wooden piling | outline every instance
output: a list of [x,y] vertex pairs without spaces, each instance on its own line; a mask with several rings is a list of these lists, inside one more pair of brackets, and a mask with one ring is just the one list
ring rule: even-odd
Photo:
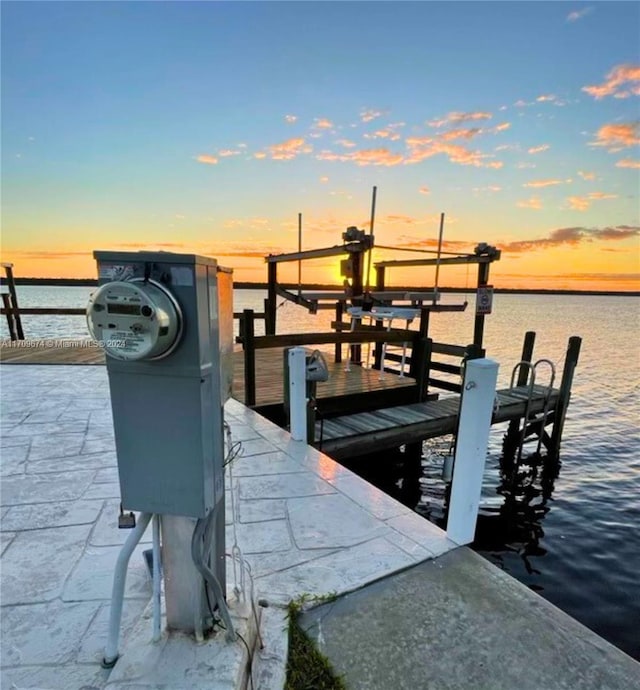
[[5,270],[10,299],[10,303],[8,306],[3,296],[3,303],[6,309],[8,307],[12,310],[12,316],[15,335],[17,340],[24,340],[24,334],[22,326],[20,312],[15,284],[15,280],[13,274],[13,264],[9,263],[3,263],[2,265]]
[[556,407],[551,437],[551,443],[549,451],[552,456],[557,457],[559,453],[561,441],[567,409],[569,404],[572,384],[575,370],[578,361],[582,339],[576,336],[572,336],[569,340],[559,393],[559,398]]
[[244,369],[245,405],[252,406],[256,404],[256,382],[255,365],[254,312],[250,309],[244,309],[243,314],[244,327],[243,329]]

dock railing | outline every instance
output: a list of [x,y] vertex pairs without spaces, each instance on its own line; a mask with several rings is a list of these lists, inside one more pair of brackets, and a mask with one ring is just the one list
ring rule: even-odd
[[[484,350],[471,345],[464,346],[434,342],[429,338],[423,337],[419,331],[397,328],[383,330],[374,326],[360,325],[354,330],[347,330],[343,322],[331,322],[335,331],[255,336],[255,320],[258,316],[250,309],[245,309],[240,318],[240,335],[236,341],[242,344],[244,356],[245,405],[256,406],[256,351],[262,349],[301,346],[335,345],[335,362],[341,362],[342,345],[361,346],[368,343],[375,345],[385,343],[408,344],[409,353],[405,359],[409,366],[409,377],[416,381],[411,394],[414,402],[422,402],[430,396],[435,397],[433,390],[443,391],[460,394],[465,361],[485,356]],[[399,369],[386,365],[387,361],[392,364],[400,364],[403,356],[388,351],[384,362],[380,361],[379,367],[392,374],[399,374]],[[356,365],[361,364],[357,359],[360,351],[353,348],[351,361]],[[436,356],[448,358],[444,362]],[[435,374],[445,374],[444,378]]]

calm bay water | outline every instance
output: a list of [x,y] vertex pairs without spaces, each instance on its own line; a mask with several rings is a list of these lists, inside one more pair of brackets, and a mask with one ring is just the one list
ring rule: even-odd
[[[640,660],[640,458],[640,297],[495,295],[493,314],[486,319],[485,338],[486,355],[500,362],[499,386],[508,386],[513,365],[519,360],[525,330],[537,331],[535,358],[548,357],[561,368],[568,338],[574,334],[584,338],[561,449],[561,466],[549,496],[545,500],[532,487],[528,501],[506,511],[496,490],[503,430],[493,428],[483,495],[497,506],[494,511],[486,510],[480,520],[475,547],[480,553],[627,653]],[[18,287],[20,306],[50,306],[85,307],[91,287]],[[84,317],[22,317],[27,338],[88,338]],[[472,341],[473,315],[469,312],[432,315],[430,334],[436,341],[464,344]],[[278,308],[278,333],[326,330],[333,316],[330,310],[313,317],[289,302]],[[243,290],[234,292],[236,312],[248,307],[262,312],[263,291]],[[446,295],[447,302],[462,302],[465,296]],[[0,337],[8,337],[6,323],[1,324]]]

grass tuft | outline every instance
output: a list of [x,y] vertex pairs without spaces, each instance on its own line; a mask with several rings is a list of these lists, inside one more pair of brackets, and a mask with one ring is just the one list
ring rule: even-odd
[[307,598],[303,597],[297,601],[291,602],[288,607],[289,619],[289,647],[285,690],[347,690],[342,678],[336,676],[327,658],[321,654],[314,644],[298,624],[297,619]]

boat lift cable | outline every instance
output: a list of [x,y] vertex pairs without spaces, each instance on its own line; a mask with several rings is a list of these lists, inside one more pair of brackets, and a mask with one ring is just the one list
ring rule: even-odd
[[[376,249],[382,249],[396,251],[401,251],[419,253],[434,254],[438,254],[438,250],[427,250],[404,247],[399,247],[387,246],[376,244]],[[443,251],[439,253],[443,256],[464,257],[471,256],[467,253],[453,252],[447,252]]]
[[368,251],[366,271],[365,294],[368,294],[370,290],[370,274],[372,257],[373,247],[373,237],[375,218],[375,214],[377,190],[377,186],[373,186],[371,212],[369,234],[372,241]]

